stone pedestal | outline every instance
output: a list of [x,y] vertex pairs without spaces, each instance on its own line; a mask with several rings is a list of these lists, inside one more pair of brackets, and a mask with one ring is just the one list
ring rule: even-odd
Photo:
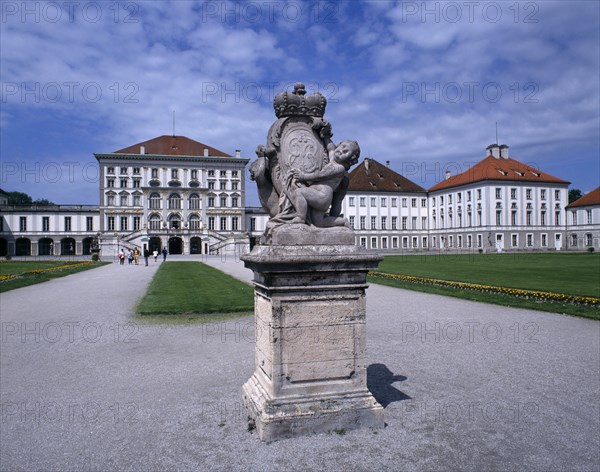
[[262,440],[269,441],[300,435],[361,427],[381,428],[384,424],[382,408],[367,389],[366,368],[366,277],[368,271],[376,268],[381,258],[354,245],[354,233],[349,230],[340,237],[339,230],[335,239],[346,244],[327,244],[327,231],[311,235],[311,245],[290,244],[285,233],[274,234],[272,245],[255,247],[251,253],[242,257],[246,266],[254,271],[256,348],[256,371],[243,387],[244,402]]

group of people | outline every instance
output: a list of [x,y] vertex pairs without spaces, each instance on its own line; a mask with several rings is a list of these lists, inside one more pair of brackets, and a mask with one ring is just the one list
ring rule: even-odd
[[[126,252],[125,248],[122,248],[118,254],[119,264],[124,265],[126,259],[129,265],[133,264],[138,265],[139,264],[139,260],[141,253],[137,247],[133,250],[129,250]],[[151,253],[148,248],[144,248],[143,255],[145,262],[145,266],[148,266],[148,261],[151,254],[154,258],[154,260],[156,263],[159,253],[156,249]],[[163,261],[167,261],[166,260],[168,253],[167,249],[163,248],[161,252],[163,256]]]

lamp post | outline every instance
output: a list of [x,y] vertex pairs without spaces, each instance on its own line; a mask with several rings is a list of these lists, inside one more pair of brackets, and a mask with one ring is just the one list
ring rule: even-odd
[[118,233],[116,232],[115,231],[114,235],[117,241],[117,259],[120,252],[120,238]]

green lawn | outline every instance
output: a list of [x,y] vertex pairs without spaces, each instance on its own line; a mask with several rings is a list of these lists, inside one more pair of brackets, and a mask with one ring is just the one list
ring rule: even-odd
[[382,272],[420,276],[455,281],[487,284],[497,286],[564,293],[575,295],[600,297],[600,253],[574,253],[480,254],[476,253],[469,255],[387,256],[377,269]]
[[[79,265],[75,267],[66,267],[79,264],[86,261],[2,261],[0,264],[0,277],[12,275],[16,275],[18,277],[0,281],[0,293],[15,289],[47,281],[48,280],[65,276],[99,267],[110,263],[107,262],[97,262],[84,265]],[[36,271],[63,267],[67,268],[39,273],[30,273]]]
[[136,308],[139,315],[207,314],[224,313],[251,314],[254,308],[253,287],[238,280],[220,271],[199,262],[189,261],[185,262],[167,262],[162,264],[156,273],[145,295]]
[[[580,253],[556,253],[536,254],[481,254],[459,255],[395,256],[386,256],[377,271],[397,274],[410,275],[454,281],[476,283],[522,289],[547,291],[574,295],[600,297],[600,254]],[[600,313],[597,307],[565,303],[554,303],[511,296],[415,283],[404,281],[369,277],[370,282],[407,289],[502,305],[567,314],[600,320]]]

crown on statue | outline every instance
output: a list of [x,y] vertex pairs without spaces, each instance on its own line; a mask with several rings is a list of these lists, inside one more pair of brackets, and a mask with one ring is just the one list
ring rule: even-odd
[[275,96],[273,104],[276,116],[278,118],[289,116],[304,116],[323,117],[324,115],[327,102],[326,98],[319,92],[310,95],[306,95],[305,85],[301,83],[294,84],[294,91],[290,93],[286,91],[280,93]]

